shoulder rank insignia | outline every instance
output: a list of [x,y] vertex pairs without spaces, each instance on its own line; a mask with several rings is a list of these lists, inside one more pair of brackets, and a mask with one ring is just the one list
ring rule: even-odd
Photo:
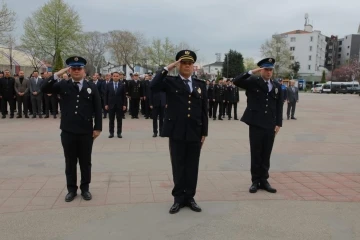
[[87,88],[87,91],[90,95],[92,92],[91,88]]

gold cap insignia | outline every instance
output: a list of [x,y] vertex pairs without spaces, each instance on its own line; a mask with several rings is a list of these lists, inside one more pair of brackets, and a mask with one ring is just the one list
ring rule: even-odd
[[272,62],[272,59],[267,60],[270,62]]
[[79,60],[76,56],[74,59],[74,61],[78,61]]
[[190,51],[185,51],[185,54],[188,55],[190,54]]

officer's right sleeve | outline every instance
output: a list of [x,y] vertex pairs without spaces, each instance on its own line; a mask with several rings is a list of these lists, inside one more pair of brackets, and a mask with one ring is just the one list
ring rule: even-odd
[[56,81],[58,77],[55,75],[54,75],[49,78],[50,79],[45,80],[41,86],[41,92],[43,92],[47,94],[59,94],[60,92],[60,86],[61,82]]
[[154,92],[166,91],[166,84],[165,79],[168,73],[168,71],[165,67],[163,70],[158,71],[154,78],[153,79],[150,84],[150,89]]
[[247,73],[242,74],[236,77],[233,81],[234,85],[235,85],[246,90],[250,83],[250,77],[253,76],[249,73],[251,72],[247,72]]

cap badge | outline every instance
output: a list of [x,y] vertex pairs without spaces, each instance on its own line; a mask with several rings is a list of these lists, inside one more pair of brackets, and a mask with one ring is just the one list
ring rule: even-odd
[[188,55],[190,54],[190,51],[185,51],[185,54]]
[[270,62],[272,62],[272,59],[267,60]]
[[79,60],[76,56],[74,59],[74,61],[78,61]]

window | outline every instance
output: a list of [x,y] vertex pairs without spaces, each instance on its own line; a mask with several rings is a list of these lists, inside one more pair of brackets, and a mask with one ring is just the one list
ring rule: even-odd
[[347,47],[350,48],[350,46]]
[[349,56],[349,53],[347,53],[347,56]]
[[311,43],[313,40],[313,36],[311,36],[310,39]]
[[295,47],[290,47],[290,51],[295,51]]
[[296,40],[296,38],[295,37],[291,37],[290,41],[293,42],[297,41]]
[[310,46],[309,49],[309,51],[312,51],[312,46]]
[[338,54],[338,58],[341,58],[341,54]]
[[310,62],[312,60],[312,56],[310,54],[309,59]]
[[339,46],[343,45],[342,44],[342,41],[339,41]]
[[294,60],[294,56],[290,56],[290,60]]
[[308,70],[311,70],[311,65],[308,65]]
[[342,49],[340,46],[338,50],[340,52]]
[[332,50],[333,48],[332,44],[331,46],[330,44],[329,49]]

